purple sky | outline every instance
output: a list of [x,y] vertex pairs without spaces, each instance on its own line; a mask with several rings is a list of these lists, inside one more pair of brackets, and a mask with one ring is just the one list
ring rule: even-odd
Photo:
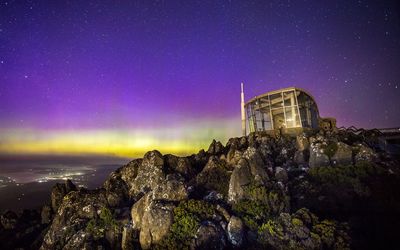
[[[339,125],[371,128],[400,126],[400,28],[399,5],[387,1],[185,1],[144,1],[14,1],[0,1],[0,129],[43,131],[129,130],[177,128],[183,124],[213,124],[222,131],[216,134],[223,138],[240,135],[240,82],[244,80],[246,99],[271,90],[292,86],[305,88],[315,96],[322,116],[336,116]],[[224,126],[236,118],[238,122],[224,134]],[[204,139],[210,139],[210,133],[204,133]],[[3,134],[1,138],[9,138]]]

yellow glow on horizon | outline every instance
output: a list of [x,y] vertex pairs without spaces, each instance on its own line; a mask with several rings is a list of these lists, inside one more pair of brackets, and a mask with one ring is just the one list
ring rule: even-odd
[[120,129],[98,129],[76,130],[50,130],[50,131],[30,129],[0,129],[0,153],[5,154],[71,154],[75,155],[84,154],[92,154],[111,155],[130,158],[141,157],[148,151],[156,149],[164,154],[188,155],[193,153],[197,153],[200,149],[207,149],[212,139],[221,140],[224,144],[228,138],[236,135],[236,125],[225,121],[225,124],[215,123],[207,123],[187,124],[178,128]]

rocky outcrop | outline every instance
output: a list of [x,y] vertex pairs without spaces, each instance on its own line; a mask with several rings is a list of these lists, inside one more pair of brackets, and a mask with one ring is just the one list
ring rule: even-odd
[[144,155],[143,160],[138,168],[138,173],[132,184],[133,195],[136,195],[142,193],[146,193],[151,190],[152,190],[157,186],[159,182],[163,181],[165,179],[164,164],[164,159],[161,153],[155,150],[149,152]]
[[[54,186],[48,205],[44,205],[40,213],[17,214],[8,212],[1,215],[0,232],[0,241],[11,237],[27,244],[0,245],[1,249],[17,248],[66,249],[211,249],[347,249],[351,247],[362,249],[369,247],[369,240],[357,236],[376,234],[383,239],[390,228],[398,228],[396,223],[400,209],[396,204],[400,198],[394,190],[398,190],[400,181],[398,166],[396,162],[375,150],[360,136],[343,132],[319,132],[294,138],[283,136],[273,137],[260,133],[253,133],[246,137],[231,138],[225,146],[214,140],[207,151],[201,150],[196,154],[185,157],[180,157],[155,151],[147,152],[142,159],[135,159],[110,174],[101,187],[95,190],[78,189],[70,181]],[[349,234],[358,229],[360,234]],[[371,242],[371,247],[382,247]],[[370,231],[379,226],[380,231]]]
[[140,236],[139,234],[141,249],[149,249],[152,245],[160,242],[168,233],[172,224],[173,220],[173,209],[175,206],[171,204],[165,204],[158,201],[152,200],[148,206],[146,206],[143,216],[141,220],[140,231]]
[[64,184],[58,183],[52,188],[51,195],[51,204],[53,212],[56,212],[59,206],[62,201],[63,197],[67,194],[72,191],[76,191],[77,190],[75,185],[69,180],[66,180]]

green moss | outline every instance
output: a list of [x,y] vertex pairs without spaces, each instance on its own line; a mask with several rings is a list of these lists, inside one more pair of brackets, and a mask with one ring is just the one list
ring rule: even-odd
[[304,224],[302,220],[301,222],[301,220],[297,218],[293,218],[291,222],[292,222],[293,225],[298,226],[303,226]]
[[200,221],[211,219],[215,213],[215,209],[213,205],[201,200],[188,200],[180,203],[174,210],[174,222],[172,225],[169,234],[154,248],[161,249],[189,249],[190,243],[197,231],[200,226]]
[[272,220],[268,220],[267,223],[262,224],[258,231],[259,233],[259,234],[263,235],[263,234],[267,233],[272,236],[281,239],[283,239],[283,229],[281,225]]
[[360,196],[368,196],[370,193],[368,186],[364,184],[371,177],[383,172],[380,168],[370,163],[365,163],[365,162],[354,165],[329,167],[319,167],[311,168],[309,172],[311,180],[323,188],[327,190],[346,190],[350,192],[354,192]]
[[325,220],[320,223],[314,226],[313,225],[312,231],[318,235],[319,236],[321,240],[326,246],[331,247],[335,240],[335,236],[336,224],[334,221],[329,220]]
[[232,206],[233,211],[240,217],[243,218],[244,222],[246,225],[248,227],[252,230],[257,230],[259,226],[260,225],[270,217],[270,209],[268,205],[269,204],[263,204],[258,201],[246,200],[242,200]]
[[250,196],[249,199],[251,200],[263,202],[265,203],[266,202],[268,197],[268,193],[266,187],[263,186],[255,183],[253,182],[250,183],[250,184],[244,187],[244,192]]
[[104,234],[106,230],[118,230],[119,227],[118,224],[114,218],[110,209],[106,208],[102,208],[100,214],[98,218],[93,218],[87,223],[86,227],[86,231],[94,236],[94,238],[100,238],[104,237]]

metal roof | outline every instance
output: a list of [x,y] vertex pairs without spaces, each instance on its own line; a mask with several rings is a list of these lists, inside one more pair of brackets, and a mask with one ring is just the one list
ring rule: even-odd
[[246,105],[256,100],[257,99],[270,95],[278,93],[287,91],[296,90],[303,92],[306,94],[316,103],[315,98],[307,91],[301,88],[295,87],[287,87],[289,88],[284,88],[268,92],[265,93],[254,97],[252,98],[244,104]]

